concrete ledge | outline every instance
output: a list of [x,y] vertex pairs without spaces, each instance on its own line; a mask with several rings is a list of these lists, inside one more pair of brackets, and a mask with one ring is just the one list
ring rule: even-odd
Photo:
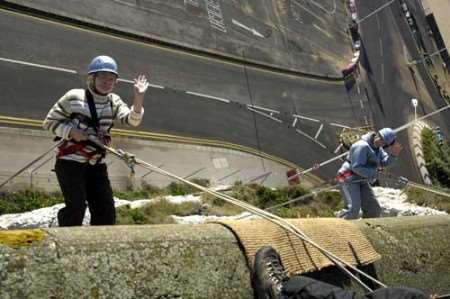
[[[250,282],[250,273],[244,256],[234,235],[223,226],[216,224],[200,225],[168,225],[58,228],[41,230],[0,231],[0,298],[218,298],[253,298]],[[450,271],[450,241],[447,234],[450,229],[450,216],[386,218],[355,221],[370,240],[375,248],[382,256],[382,260],[375,264],[380,280],[390,286],[407,286],[419,288],[427,292],[445,293],[449,291]]]
[[[159,226],[130,226],[65,228],[42,230],[46,237],[40,242],[24,237],[25,242],[7,242],[1,236],[6,231],[0,232],[0,259],[0,298],[185,298],[252,298],[249,273],[244,256],[231,232],[219,225],[200,225],[196,226],[178,225]],[[24,234],[30,235],[30,231],[20,231]]]

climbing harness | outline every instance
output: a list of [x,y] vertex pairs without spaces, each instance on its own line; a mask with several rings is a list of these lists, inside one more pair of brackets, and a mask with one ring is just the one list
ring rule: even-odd
[[214,196],[248,211],[281,227],[314,247],[318,250],[331,261],[341,270],[352,278],[368,291],[372,291],[370,287],[369,287],[351,272],[348,268],[373,281],[382,287],[386,287],[386,285],[338,257],[320,246],[316,243],[300,230],[282,218],[244,202],[236,199],[226,194],[212,190],[178,176],[151,164],[139,159],[134,155],[121,150],[117,150],[111,147],[103,145],[97,140],[92,139],[93,142],[97,142],[99,146],[103,146],[105,150],[122,160],[127,164],[139,165],[144,168],[172,178],[185,183],[204,192]]

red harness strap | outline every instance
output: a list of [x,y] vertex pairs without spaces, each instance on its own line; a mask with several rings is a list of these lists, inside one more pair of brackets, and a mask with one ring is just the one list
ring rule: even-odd
[[57,158],[68,155],[76,153],[81,155],[87,158],[87,159],[91,159],[93,156],[97,154],[97,151],[88,152],[86,149],[86,143],[80,142],[74,143],[70,145],[68,145],[68,141],[66,139],[58,148],[59,152],[58,150]]
[[340,183],[342,183],[349,177],[353,175],[353,172],[351,170],[347,170],[342,173],[337,175],[336,177],[336,181]]

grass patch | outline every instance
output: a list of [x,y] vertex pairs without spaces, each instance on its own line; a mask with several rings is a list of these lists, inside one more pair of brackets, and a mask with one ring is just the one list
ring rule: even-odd
[[[423,190],[411,187],[406,189],[406,193],[408,198],[408,202],[416,204],[420,206],[427,207],[450,213],[450,198],[433,193]],[[450,189],[439,188],[435,188],[439,191],[450,193]]]
[[179,204],[172,204],[163,199],[162,199],[141,208],[132,209],[128,206],[123,206],[118,208],[116,221],[118,225],[141,224],[169,224],[174,222],[170,215],[184,216],[198,214],[202,205],[198,203],[187,202]]

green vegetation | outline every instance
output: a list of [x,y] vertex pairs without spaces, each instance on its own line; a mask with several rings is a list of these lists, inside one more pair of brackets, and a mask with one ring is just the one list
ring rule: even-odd
[[422,142],[425,160],[426,160],[426,166],[430,174],[433,185],[450,189],[450,147],[448,142],[444,141],[440,143],[436,135],[432,130],[428,129],[423,129],[421,133]]
[[[450,198],[446,197],[419,189],[413,188],[407,188],[406,193],[408,198],[408,202],[416,204],[420,206],[436,209],[450,213]],[[449,193],[449,189],[435,188],[439,191]]]
[[153,203],[151,203],[141,208],[132,209],[128,206],[122,206],[117,209],[117,224],[164,224],[175,223],[170,215],[184,216],[198,214],[201,208],[201,204],[197,203],[187,202],[179,204],[172,204],[163,199],[161,199]]
[[24,190],[16,192],[8,193],[0,193],[0,214],[15,213],[20,213],[33,210],[50,206],[60,203],[64,201],[61,193],[59,192],[50,193],[36,190]]

